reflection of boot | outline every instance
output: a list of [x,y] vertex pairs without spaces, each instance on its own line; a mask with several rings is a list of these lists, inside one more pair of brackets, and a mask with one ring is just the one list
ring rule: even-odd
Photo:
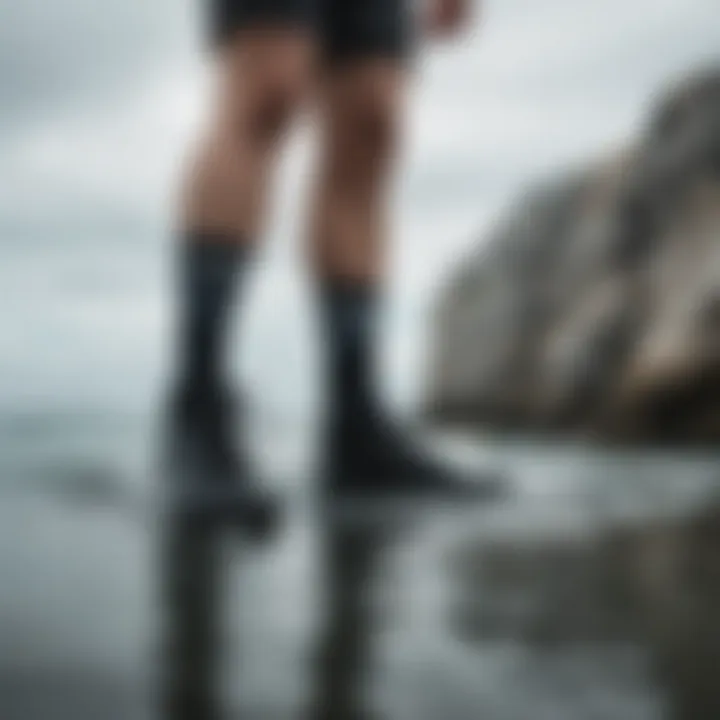
[[366,498],[407,500],[420,499],[443,501],[481,501],[493,499],[502,494],[505,484],[499,475],[487,474],[477,477],[465,476],[455,470],[440,463],[411,441],[382,411],[369,408],[353,408],[352,412],[344,412],[332,421],[327,440],[327,490],[345,495],[355,495]]
[[271,497],[261,489],[245,451],[234,442],[235,410],[233,401],[228,391],[206,390],[178,395],[172,403],[169,420],[166,465],[167,480],[173,500],[172,506],[186,519],[203,523],[228,523],[251,527],[259,531],[267,529],[273,524],[277,508]]
[[218,689],[223,640],[223,602],[226,574],[219,535],[214,530],[187,524],[174,518],[167,525],[163,534],[161,577],[163,620],[162,624],[163,646],[162,666],[160,672],[160,720],[215,720],[221,717],[221,704]]
[[323,560],[327,592],[323,622],[319,629],[318,644],[314,654],[315,684],[309,707],[303,716],[306,720],[375,720],[376,714],[371,711],[371,697],[368,692],[372,658],[379,627],[384,624],[375,597],[377,591],[376,582],[382,577],[378,571],[394,534],[379,533],[374,530],[359,530],[344,524],[331,524],[325,537]]

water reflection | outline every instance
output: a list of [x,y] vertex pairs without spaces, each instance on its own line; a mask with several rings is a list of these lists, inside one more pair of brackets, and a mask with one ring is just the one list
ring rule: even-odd
[[[636,684],[647,683],[648,692],[659,691],[659,702],[640,716],[660,720],[716,720],[720,715],[720,687],[717,680],[720,663],[720,572],[720,503],[710,501],[687,514],[648,518],[631,522],[610,522],[592,532],[531,534],[525,537],[481,538],[464,542],[455,557],[453,605],[450,624],[452,634],[478,654],[500,643],[514,643],[527,649],[547,671],[554,665],[543,684],[555,686],[554,678],[575,678],[564,686],[577,694],[590,678],[595,686],[602,675],[619,689],[634,673]],[[558,660],[582,657],[595,659],[589,667],[591,677],[578,679],[577,669],[563,668]],[[611,717],[620,719],[639,717],[630,703],[617,705]],[[595,698],[577,716],[594,717],[607,699]]]
[[[300,715],[307,720],[367,720],[373,716],[366,682],[370,675],[377,631],[384,619],[381,605],[376,600],[384,557],[403,535],[402,529],[387,524],[323,522],[316,529],[320,536],[317,559],[321,563],[322,590],[320,626],[311,641],[308,698]],[[225,618],[227,609],[229,565],[243,562],[237,545],[218,529],[200,528],[176,520],[167,523],[162,550],[162,586],[165,619],[160,703],[162,720],[210,720],[226,716],[225,698],[220,690],[223,658],[228,636]]]
[[317,648],[312,699],[306,714],[306,720],[367,720],[374,717],[369,707],[367,686],[377,630],[383,619],[376,592],[383,560],[387,552],[401,536],[401,530],[377,524],[358,524],[325,522],[323,529],[323,542],[321,549],[327,594]]
[[[261,552],[179,525],[164,528],[161,573],[147,560],[156,546],[155,524],[140,521],[144,495],[126,503],[124,493],[78,493],[78,484],[24,485],[27,498],[3,497],[0,551],[0,632],[6,652],[0,655],[0,714],[3,719],[121,718],[146,720],[145,687],[155,685],[155,666],[148,662],[157,631],[149,587],[160,581],[165,599],[161,717],[172,720],[221,717],[277,720],[369,717],[422,720],[522,720],[526,717],[583,720],[717,720],[720,716],[720,613],[720,509],[720,464],[712,458],[595,455],[546,447],[517,445],[507,448],[522,491],[514,502],[461,523],[449,517],[441,534],[428,525],[389,535],[372,528],[318,525],[292,511],[284,536]],[[378,597],[390,588],[403,617],[389,627]],[[230,702],[217,687],[224,672],[237,696]],[[404,714],[386,709],[386,691],[394,704],[416,706]],[[225,586],[242,574],[237,605]],[[240,648],[250,664],[227,657],[228,646]]]
[[[457,552],[452,557],[448,614],[430,619],[465,652],[456,660],[448,655],[447,675],[464,675],[478,658],[478,666],[498,658],[501,646],[515,646],[519,661],[512,672],[516,693],[506,704],[523,713],[534,703],[579,717],[606,717],[610,720],[716,720],[720,715],[720,690],[716,679],[720,660],[720,573],[717,558],[720,547],[720,508],[710,505],[682,517],[612,523],[589,532],[515,535],[445,536]],[[408,539],[406,529],[325,522],[320,527],[317,559],[322,565],[322,608],[320,628],[313,636],[307,701],[295,716],[310,720],[363,720],[391,717],[372,706],[371,678],[376,674],[380,640],[387,621],[379,595],[398,579],[387,573],[389,556]],[[167,641],[164,647],[163,717],[169,720],[211,720],[225,716],[219,680],[227,631],[224,620],[229,551],[234,563],[241,561],[237,548],[227,544],[219,533],[174,523],[166,534],[164,576]],[[492,697],[481,694],[453,699],[462,712],[493,705]],[[422,572],[441,575],[442,568],[429,567]],[[506,717],[495,708],[488,717]],[[450,710],[450,697],[441,701]]]
[[223,622],[227,572],[223,557],[225,548],[223,534],[216,528],[200,527],[170,518],[166,524],[161,551],[161,585],[163,616],[163,640],[161,664],[160,703],[160,714],[163,720],[213,720],[221,717],[223,712],[219,689],[223,642]]

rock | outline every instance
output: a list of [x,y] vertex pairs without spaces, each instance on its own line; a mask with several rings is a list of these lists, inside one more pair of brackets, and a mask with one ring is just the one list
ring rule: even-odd
[[696,75],[667,94],[653,112],[643,137],[630,149],[525,194],[507,220],[475,256],[467,259],[442,295],[434,317],[435,333],[427,405],[433,420],[521,431],[564,433],[617,441],[711,443],[720,439],[720,73],[720,69]]

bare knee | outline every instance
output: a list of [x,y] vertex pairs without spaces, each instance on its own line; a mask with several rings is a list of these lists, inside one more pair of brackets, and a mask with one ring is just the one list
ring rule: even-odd
[[313,251],[315,265],[322,273],[357,278],[372,278],[380,275],[384,264],[385,182],[390,177],[391,163],[398,149],[403,97],[401,72],[398,68],[378,63],[337,72],[323,94],[324,146],[324,161],[314,220]]
[[230,228],[237,232],[254,236],[258,232],[265,214],[268,185],[280,140],[303,100],[308,82],[313,45],[310,40],[289,34],[257,32],[240,38],[223,49],[218,61],[220,76],[219,95],[210,127],[198,147],[187,175],[182,200],[186,223],[208,227]]
[[374,184],[385,176],[388,168],[398,149],[401,118],[402,93],[397,73],[381,68],[347,79],[342,86],[331,93],[328,124],[328,139],[332,161],[336,174],[340,174],[357,183]]
[[288,36],[281,34],[259,34],[239,39],[237,48],[231,48],[223,59],[224,80],[223,89],[224,101],[223,105],[225,125],[231,127],[234,135],[242,140],[264,147],[276,142],[284,135],[303,103],[308,89],[313,47],[305,38]]
[[357,154],[383,162],[394,156],[398,142],[398,116],[396,98],[380,93],[368,93],[366,97],[359,99],[356,112],[348,127],[348,142],[355,146]]
[[246,110],[239,116],[239,130],[246,133],[255,142],[263,146],[276,142],[286,133],[302,103],[305,88],[301,78],[296,77],[294,72],[290,71],[265,78],[259,83],[249,98]]

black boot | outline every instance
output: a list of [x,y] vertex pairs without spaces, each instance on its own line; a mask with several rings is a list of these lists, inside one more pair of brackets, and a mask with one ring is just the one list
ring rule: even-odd
[[474,475],[462,473],[437,460],[415,443],[379,409],[357,409],[336,414],[329,424],[327,438],[326,489],[335,496],[362,500],[411,502],[415,500],[441,503],[474,501],[481,502],[497,499],[505,494],[507,486],[500,473],[481,472]]
[[379,289],[374,281],[326,280],[322,287],[321,303],[326,331],[327,367],[330,413],[325,440],[325,485],[332,495],[373,501],[402,500],[485,500],[495,496],[503,487],[498,477],[466,478],[437,462],[411,443],[382,410],[373,369],[379,316]]
[[270,530],[276,520],[277,506],[268,493],[263,491],[245,450],[235,439],[242,429],[236,426],[235,403],[228,392],[216,389],[203,389],[178,393],[172,400],[167,424],[166,453],[164,469],[172,508],[183,520],[202,525],[228,525],[262,533]]

